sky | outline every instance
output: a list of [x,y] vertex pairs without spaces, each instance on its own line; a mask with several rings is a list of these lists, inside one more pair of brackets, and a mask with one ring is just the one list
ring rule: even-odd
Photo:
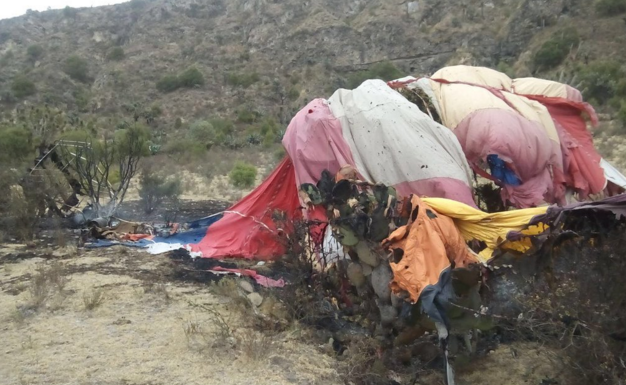
[[61,9],[67,6],[75,8],[108,5],[115,4],[124,2],[129,0],[0,0],[0,19],[15,17],[25,14],[28,9],[39,11],[46,11],[49,7],[52,9]]

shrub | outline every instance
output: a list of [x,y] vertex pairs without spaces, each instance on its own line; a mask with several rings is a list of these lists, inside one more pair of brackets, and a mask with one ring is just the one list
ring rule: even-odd
[[205,121],[196,121],[191,125],[187,134],[190,140],[191,140],[195,143],[200,144],[208,148],[212,144],[213,144],[217,135],[215,128],[209,122]]
[[112,61],[120,61],[124,59],[125,57],[125,53],[122,47],[113,47],[115,48],[111,49],[107,55],[107,60]]
[[551,69],[561,64],[569,54],[572,48],[578,45],[580,41],[579,35],[576,29],[572,27],[564,29],[558,32],[550,39],[542,44],[533,57],[533,63],[536,68]]
[[621,79],[617,84],[617,86],[615,90],[616,95],[623,97],[626,97],[626,79]]
[[265,135],[264,134],[263,145],[266,149],[267,148],[271,147],[276,141],[276,137],[277,137],[276,133],[273,131],[267,131]]
[[600,0],[595,3],[596,12],[603,16],[611,16],[626,12],[626,0]]
[[8,65],[10,61],[14,58],[14,54],[12,50],[10,50],[0,57],[0,66],[4,66]]
[[201,86],[205,84],[205,80],[203,75],[196,67],[191,67],[186,70],[178,76],[179,87],[194,88],[192,87]]
[[66,18],[75,18],[77,14],[78,10],[69,6],[66,6],[63,10],[63,16]]
[[273,156],[275,161],[278,162],[282,161],[286,154],[285,148],[282,146],[279,147],[279,148],[274,151]]
[[37,60],[43,56],[44,50],[40,45],[32,45],[27,48],[27,54],[29,59],[33,62],[37,61]]
[[594,62],[580,70],[579,75],[581,80],[584,96],[588,99],[596,99],[598,103],[603,104],[615,96],[620,91],[620,82],[625,74],[621,67],[620,63],[615,61],[608,60],[606,61],[598,61]]
[[193,141],[188,139],[182,138],[176,139],[171,139],[167,141],[163,148],[163,152],[164,152],[175,157],[183,156],[182,155],[189,151],[190,146],[193,146]]
[[182,192],[182,187],[180,179],[177,178],[169,180],[162,177],[154,173],[149,169],[144,169],[140,179],[140,187],[139,194],[145,213],[148,214],[152,213],[163,201],[169,201],[173,203],[177,202]]
[[227,75],[226,79],[228,83],[234,86],[238,86],[242,87],[247,88],[260,80],[259,74],[255,72],[251,73],[234,73],[232,72]]
[[36,88],[35,84],[24,75],[17,75],[13,80],[11,88],[15,97],[19,98],[23,98],[32,95],[36,93]]
[[209,123],[213,126],[218,134],[227,135],[233,134],[232,133],[234,129],[234,125],[233,122],[227,119],[219,118],[220,117],[217,117],[209,119]]
[[131,8],[135,10],[138,10],[146,6],[147,3],[146,0],[131,0],[130,3]]
[[156,86],[157,90],[158,90],[165,93],[172,92],[178,89],[179,88],[179,84],[178,77],[174,75],[165,75],[157,82]]
[[32,155],[32,136],[30,132],[24,129],[12,127],[10,128],[0,129],[0,162],[4,164],[18,162],[22,161]]
[[75,55],[72,55],[65,60],[63,71],[73,79],[82,82],[89,82],[88,65],[87,61]]
[[618,119],[624,129],[626,129],[626,102],[622,102],[622,103],[621,107],[618,113]]
[[496,68],[498,71],[503,73],[512,78],[515,77],[515,72],[512,66],[506,62],[504,61],[500,61],[497,66]]
[[75,89],[73,93],[74,100],[79,111],[82,112],[87,112],[91,98],[91,94],[89,90],[83,87],[78,87],[80,88]]
[[237,120],[240,122],[250,124],[254,123],[258,120],[261,115],[261,114],[256,111],[254,111],[249,108],[242,108],[237,111]]
[[287,93],[287,98],[288,96],[289,100],[294,101],[298,99],[300,95],[300,91],[294,86],[295,87],[291,87]]
[[230,172],[229,177],[231,184],[237,187],[250,187],[254,184],[257,174],[257,170],[255,166],[244,162],[237,162],[234,167]]
[[371,79],[379,79],[387,81],[399,78],[404,74],[390,61],[384,61],[374,65],[369,69],[365,71],[361,71],[351,74],[348,78],[348,87],[353,88],[357,87],[366,80]]
[[192,67],[177,76],[173,75],[166,75],[157,82],[156,86],[159,91],[167,93],[168,92],[172,92],[180,88],[191,88],[204,85],[205,81],[203,75],[196,67]]

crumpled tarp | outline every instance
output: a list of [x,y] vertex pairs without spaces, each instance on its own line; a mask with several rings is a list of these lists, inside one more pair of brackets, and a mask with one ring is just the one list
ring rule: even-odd
[[401,226],[389,235],[383,242],[383,246],[393,252],[390,264],[394,276],[391,285],[392,290],[396,293],[408,292],[412,302],[416,302],[425,289],[438,283],[443,272],[451,267],[453,262],[455,267],[464,267],[479,261],[469,250],[461,233],[451,218],[440,213],[423,199],[413,195],[411,199],[411,212],[409,220],[406,226]]
[[524,78],[513,81],[516,92],[540,103],[546,107],[555,123],[560,137],[564,160],[566,184],[578,194],[580,199],[586,199],[591,194],[600,193],[606,186],[607,181],[604,175],[601,165],[601,157],[595,149],[591,134],[587,129],[587,123],[584,118],[585,114],[593,125],[597,125],[598,119],[592,106],[582,101],[582,96],[579,91],[568,86],[546,80]]
[[468,204],[474,204],[471,188],[471,173],[461,147],[452,133],[437,123],[380,80],[368,80],[353,90],[340,89],[334,93],[328,101],[332,113],[340,122],[344,138],[351,149],[356,169],[365,180],[374,183],[382,183],[395,187],[400,194],[407,196],[411,194],[444,197],[461,201]]
[[351,150],[343,136],[341,124],[339,120],[333,116],[326,101],[322,99],[315,99],[297,113],[288,126],[282,141],[284,147],[293,163],[296,177],[296,185],[300,186],[305,183],[316,183],[323,170],[327,170],[333,175],[346,165],[355,166]]
[[267,260],[273,259],[283,254],[286,246],[281,242],[281,237],[290,230],[279,226],[288,226],[292,220],[301,217],[300,205],[293,164],[287,156],[266,180],[252,192],[226,211],[223,218],[208,228],[205,237],[196,244],[190,244],[191,253],[196,253],[204,258],[217,258],[228,257]]
[[[482,262],[487,262],[492,256],[494,250],[506,240],[509,233],[518,231],[527,228],[532,219],[545,214],[548,209],[548,206],[491,213],[487,213],[459,202],[440,198],[423,198],[422,201],[441,214],[451,218],[463,237],[467,242],[475,240],[484,242],[486,246],[479,254],[478,258]],[[529,243],[523,241],[507,242],[507,248],[521,252],[527,251],[530,247]]]
[[[606,186],[606,178],[601,166],[601,159],[595,148],[584,117],[588,116],[593,124],[597,124],[597,117],[592,107],[583,101],[582,94],[571,86],[547,80],[532,78],[510,79],[507,75],[488,68],[461,65],[442,68],[427,79],[403,78],[389,83],[391,88],[421,89],[437,108],[444,125],[455,132],[472,167],[481,176],[494,180],[485,170],[486,157],[495,155],[504,161],[521,182],[517,185],[501,180],[496,181],[502,188],[502,198],[516,207],[531,207],[546,202],[564,204],[566,195],[573,191],[581,199],[585,199],[591,194],[599,194]],[[616,188],[606,188],[605,193],[615,194]]]
[[142,237],[136,240],[128,239],[113,240],[107,239],[96,239],[84,245],[87,248],[100,248],[121,245],[129,247],[147,248],[151,254],[160,254],[169,251],[187,247],[187,245],[200,242],[206,234],[208,228],[223,217],[223,213],[218,213],[200,219],[189,222],[177,227],[178,231],[169,236],[152,236]]

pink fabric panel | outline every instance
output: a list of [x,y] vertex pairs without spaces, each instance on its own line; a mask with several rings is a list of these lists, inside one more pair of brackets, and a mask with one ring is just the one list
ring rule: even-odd
[[555,157],[553,143],[539,124],[528,120],[514,112],[497,109],[484,109],[472,113],[459,124],[454,131],[465,153],[469,163],[475,168],[482,168],[481,165],[486,164],[486,157],[491,154],[496,154],[509,165],[522,182],[522,186],[506,186],[502,189],[503,199],[509,200],[517,208],[533,207],[544,201],[553,202],[561,197],[554,197],[555,191],[550,171]]
[[471,206],[476,207],[471,191],[466,184],[459,180],[451,178],[441,177],[443,178],[434,178],[416,181],[405,182],[395,185],[394,187],[400,196],[408,197],[412,194],[416,194],[423,197],[443,197],[461,202]]
[[325,168],[334,175],[342,167],[346,165],[355,165],[350,148],[342,136],[342,129],[340,123],[333,115],[323,99],[315,99],[297,113],[290,123],[285,134],[282,142],[294,165],[296,176],[297,187],[304,183],[316,183]]
[[[567,99],[574,102],[581,103],[583,102],[583,98],[581,92],[578,90],[568,85],[565,85],[567,97]],[[544,95],[547,96],[552,96],[550,95]]]

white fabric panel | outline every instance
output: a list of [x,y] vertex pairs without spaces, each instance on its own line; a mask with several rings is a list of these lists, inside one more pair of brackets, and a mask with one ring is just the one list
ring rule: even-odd
[[437,123],[381,80],[368,80],[354,90],[339,89],[329,98],[329,106],[332,113],[341,123],[344,138],[352,150],[357,170],[369,181],[380,182],[391,185],[420,180],[445,177],[459,180],[471,187],[470,169],[460,145],[453,133],[445,127]]
[[621,187],[626,189],[626,176],[619,172],[617,169],[604,159],[601,159],[601,167],[603,168],[605,177],[607,180]]
[[513,88],[515,93],[525,95],[541,95],[551,97],[556,97],[567,98],[568,96],[566,85],[558,82],[543,79],[533,78],[518,78],[513,80]]
[[434,73],[431,77],[433,79],[440,79],[452,82],[462,82],[491,87],[496,89],[510,91],[512,88],[513,81],[505,74],[489,68],[461,65],[445,67]]

